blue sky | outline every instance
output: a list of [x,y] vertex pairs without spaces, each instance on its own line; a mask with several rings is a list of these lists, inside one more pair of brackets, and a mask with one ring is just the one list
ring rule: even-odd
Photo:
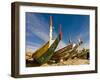
[[34,51],[40,47],[49,40],[49,34],[50,20],[50,16],[52,16],[53,20],[52,19],[53,23],[53,38],[54,40],[57,36],[59,32],[59,26],[61,23],[62,29],[62,41],[58,44],[63,47],[67,45],[69,40],[69,37],[71,37],[71,39],[74,43],[78,43],[78,38],[81,38],[83,41],[84,42],[83,47],[89,47],[89,15],[81,15],[65,14],[54,14],[38,13],[26,12],[26,48],[28,49],[32,49]]

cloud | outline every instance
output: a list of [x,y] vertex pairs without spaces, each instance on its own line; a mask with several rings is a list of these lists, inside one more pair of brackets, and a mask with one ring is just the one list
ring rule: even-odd
[[[37,36],[39,38],[46,42],[49,40],[49,26],[48,22],[45,21],[44,18],[39,15],[38,16],[34,14],[30,13],[27,13],[27,21],[26,22],[27,26],[27,30],[28,30],[30,31],[26,33],[29,33],[26,35],[28,36],[32,36],[31,35],[31,34]],[[30,34],[31,33],[30,35],[29,32]]]
[[[47,42],[49,39],[49,27],[48,23],[43,19],[45,18],[42,18],[39,14],[38,16],[32,13],[26,13],[26,38],[29,38],[27,39],[26,40],[26,52],[33,52],[40,48],[40,47],[43,45],[37,42],[39,41],[34,42],[37,36],[39,38],[38,41],[40,39],[44,41],[45,42]],[[32,41],[31,43],[32,40],[30,39],[34,39],[33,43]]]
[[38,29],[31,28],[32,33],[38,37],[46,42],[49,40],[49,35],[42,30],[37,28]]
[[32,42],[27,41],[26,44],[27,45],[35,46],[39,47],[40,45],[40,44]]
[[85,32],[83,32],[79,33],[80,34],[76,37],[79,38],[86,39],[88,37],[89,39],[89,31]]
[[26,45],[26,52],[33,52],[40,48],[42,46],[40,44],[32,42],[28,42],[27,40]]
[[36,51],[38,48],[39,47],[28,45],[26,47],[26,54],[28,52],[32,52],[32,53]]

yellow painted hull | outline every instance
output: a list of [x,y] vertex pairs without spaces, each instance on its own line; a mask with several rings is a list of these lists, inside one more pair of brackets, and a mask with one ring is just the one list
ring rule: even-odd
[[48,50],[49,46],[49,42],[48,42],[45,44],[40,48],[36,51],[34,52],[32,57],[35,59],[39,58],[41,55],[42,55]]

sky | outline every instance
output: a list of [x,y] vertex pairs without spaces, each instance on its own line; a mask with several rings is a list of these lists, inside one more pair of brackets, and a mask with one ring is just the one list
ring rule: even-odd
[[67,45],[69,41],[70,37],[71,39],[71,41],[75,43],[79,43],[78,42],[79,37],[82,41],[83,39],[83,45],[80,47],[85,48],[89,48],[89,15],[83,15],[67,14],[56,14],[40,13],[26,12],[25,16],[26,14],[26,49],[28,50],[35,51],[48,41],[49,41],[49,34],[50,20],[50,16],[52,16],[53,28],[53,39],[54,39],[58,36],[59,32],[59,26],[61,23],[62,31],[62,39],[59,44],[57,48],[59,48],[59,49]]

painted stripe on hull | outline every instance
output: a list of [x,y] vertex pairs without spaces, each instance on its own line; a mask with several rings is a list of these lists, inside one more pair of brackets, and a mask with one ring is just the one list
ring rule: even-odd
[[35,60],[37,61],[37,62],[41,64],[45,63],[51,58],[54,53],[55,49],[56,49],[58,44],[60,40],[58,36],[54,42],[50,47],[42,56]]

